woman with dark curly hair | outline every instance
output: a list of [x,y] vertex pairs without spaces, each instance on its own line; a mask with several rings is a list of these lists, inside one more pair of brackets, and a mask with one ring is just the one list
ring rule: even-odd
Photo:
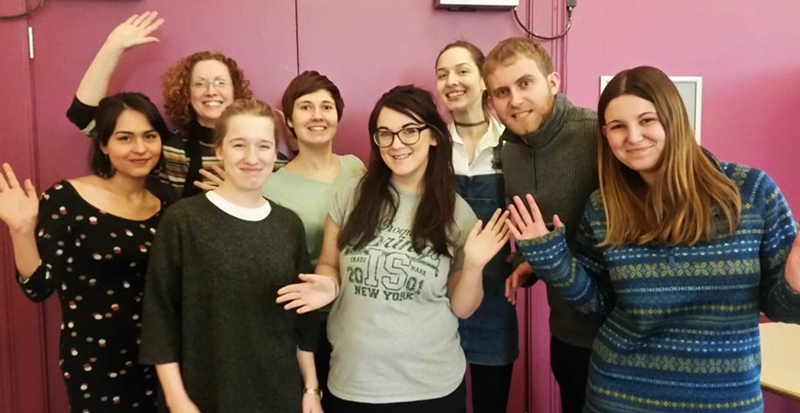
[[[235,60],[216,51],[200,51],[183,58],[167,70],[162,79],[162,89],[165,113],[178,130],[164,139],[163,146],[164,167],[158,171],[160,181],[170,187],[172,191],[163,191],[164,195],[172,199],[194,195],[213,186],[213,177],[205,168],[221,173],[211,144],[213,128],[221,113],[236,99],[251,99],[252,95],[249,82]],[[106,95],[111,76],[123,54],[128,50],[137,46],[159,41],[150,35],[165,22],[155,11],[147,11],[140,15],[133,15],[112,31],[83,76],[67,114],[69,120],[87,134],[92,133],[94,128],[93,118],[98,102]],[[280,153],[276,168],[285,164],[287,158]]]

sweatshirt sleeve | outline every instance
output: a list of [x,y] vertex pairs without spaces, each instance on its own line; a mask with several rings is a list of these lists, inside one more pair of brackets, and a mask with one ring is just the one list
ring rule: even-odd
[[167,211],[159,225],[151,251],[145,285],[145,293],[143,307],[143,321],[139,360],[141,364],[155,365],[181,361],[182,337],[181,305],[182,299],[182,235],[176,215],[170,213],[175,209]]
[[759,308],[768,317],[774,321],[800,323],[800,294],[792,289],[787,282],[785,276],[786,261],[793,242],[797,236],[797,227],[794,221],[792,213],[784,197],[776,184],[766,173],[758,171],[758,184],[755,192],[754,207],[760,203],[764,222],[762,239],[759,252],[761,269]]

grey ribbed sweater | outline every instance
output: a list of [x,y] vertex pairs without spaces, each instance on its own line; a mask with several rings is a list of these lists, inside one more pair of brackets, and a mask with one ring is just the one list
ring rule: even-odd
[[[597,146],[597,116],[593,110],[573,106],[563,95],[557,94],[550,118],[535,132],[521,138],[506,128],[502,137],[504,144],[501,156],[507,197],[522,196],[529,193],[533,195],[544,217],[550,222],[556,213],[565,225],[567,243],[574,247],[575,235],[587,199],[598,187]],[[547,290],[549,304],[551,308],[550,323],[551,333],[562,342],[590,349],[599,326],[569,306],[557,292],[548,286]]]

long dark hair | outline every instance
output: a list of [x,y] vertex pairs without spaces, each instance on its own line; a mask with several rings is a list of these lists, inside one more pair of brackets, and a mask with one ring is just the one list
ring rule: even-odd
[[[430,93],[414,86],[396,86],[378,100],[370,116],[368,125],[370,137],[378,130],[377,120],[382,110],[388,108],[408,116],[427,127],[438,145],[430,147],[424,178],[424,186],[419,205],[416,210],[411,230],[412,246],[419,253],[429,244],[438,254],[450,256],[448,247],[454,245],[449,234],[454,225],[455,199],[455,176],[452,164],[452,149],[451,138],[445,122],[440,115]],[[390,183],[392,172],[384,162],[377,144],[370,138],[371,155],[367,171],[361,179],[356,192],[356,203],[350,216],[356,219],[347,219],[339,235],[338,246],[341,250],[350,245],[361,248],[374,238],[378,229],[394,220],[397,209],[397,191]]]
[[[109,159],[103,152],[101,148],[107,145],[116,128],[117,120],[122,112],[127,109],[141,113],[160,136],[162,143],[169,135],[169,131],[163,118],[157,108],[145,94],[132,92],[124,92],[106,97],[101,100],[95,113],[95,127],[93,135],[93,146],[91,154],[90,165],[94,174],[104,178],[109,178],[113,176],[115,171]],[[159,161],[153,170],[159,170],[163,164],[163,156],[160,156]]]

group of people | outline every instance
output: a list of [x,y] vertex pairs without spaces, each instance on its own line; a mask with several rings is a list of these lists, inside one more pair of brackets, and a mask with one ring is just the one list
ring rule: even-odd
[[[505,412],[517,348],[516,289],[545,281],[550,308],[551,364],[565,412],[754,412],[763,409],[760,388],[759,311],[774,320],[800,323],[800,241],[792,214],[776,184],[762,170],[720,161],[697,144],[677,89],[662,71],[645,65],[618,73],[602,93],[597,111],[574,106],[559,90],[560,79],[544,47],[525,37],[502,40],[486,55],[466,40],[447,44],[435,59],[436,94],[414,86],[397,86],[380,96],[368,120],[370,156],[366,166],[355,156],[335,154],[331,146],[346,105],[333,81],[315,71],[305,71],[288,83],[278,110],[256,100],[238,63],[220,53],[203,51],[179,60],[163,77],[164,110],[177,131],[170,131],[155,105],[140,93],[106,94],[113,71],[127,49],[158,40],[152,34],[164,23],[153,11],[131,17],[112,31],[85,73],[68,113],[69,119],[92,138],[92,175],[59,181],[39,197],[29,179],[20,182],[7,162],[0,177],[0,218],[10,229],[19,284],[28,298],[39,302],[58,291],[63,316],[60,363],[72,412],[466,412],[466,371],[471,377],[474,412]],[[278,151],[281,136],[297,151],[290,160]],[[449,122],[440,116],[434,95],[450,114]]]

